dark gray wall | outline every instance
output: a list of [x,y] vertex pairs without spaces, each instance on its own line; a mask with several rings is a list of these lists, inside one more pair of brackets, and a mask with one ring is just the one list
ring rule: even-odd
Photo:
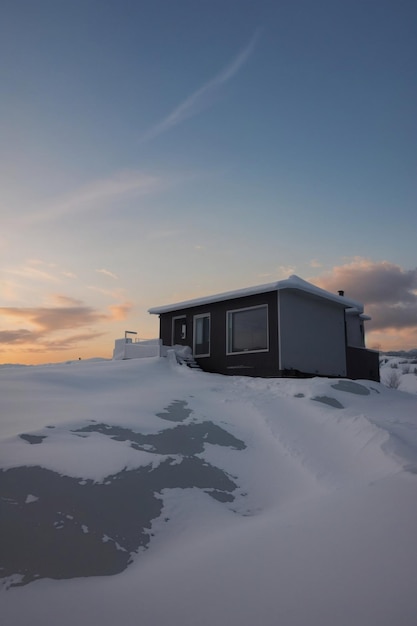
[[[193,316],[210,312],[211,319],[211,344],[209,357],[196,358],[201,367],[206,371],[237,375],[266,376],[279,376],[278,359],[277,306],[277,293],[275,291],[194,307],[165,313],[160,315],[160,336],[164,345],[172,345],[172,318],[181,315],[186,315],[187,331],[186,345],[193,347]],[[230,355],[226,355],[226,327],[227,311],[242,308],[263,305],[268,304],[269,336],[269,351],[265,352]]]
[[377,351],[368,350],[365,348],[347,347],[347,367],[348,371],[347,376],[353,379],[358,379],[373,380],[379,382],[380,380],[379,355]]

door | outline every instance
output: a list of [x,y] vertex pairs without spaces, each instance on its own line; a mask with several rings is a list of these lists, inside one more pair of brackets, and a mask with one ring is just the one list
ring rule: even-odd
[[172,321],[172,345],[189,345],[189,342],[187,340],[187,323],[186,316],[181,316],[179,317],[174,317]]
[[206,357],[210,356],[210,314],[204,314],[200,315],[194,316],[194,348],[193,352],[195,357]]

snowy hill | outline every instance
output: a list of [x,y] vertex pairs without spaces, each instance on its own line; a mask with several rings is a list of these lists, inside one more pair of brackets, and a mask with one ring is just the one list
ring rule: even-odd
[[375,382],[326,379],[256,379],[215,375],[194,371],[163,358],[126,361],[93,361],[0,370],[0,450],[2,513],[0,517],[2,581],[1,608],[3,626],[92,625],[108,626],[211,625],[262,626],[415,626],[417,611],[417,475],[417,375],[390,360],[383,364],[382,376],[401,367],[399,390]]

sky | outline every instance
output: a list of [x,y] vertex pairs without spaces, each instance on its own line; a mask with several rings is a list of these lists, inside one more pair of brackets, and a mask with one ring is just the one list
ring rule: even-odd
[[252,0],[3,0],[0,23],[0,111],[0,362],[37,363],[94,357],[111,357],[114,341],[130,329],[143,339],[158,336],[158,318],[147,313],[150,307],[286,278],[294,273],[326,289],[344,289],[348,297],[361,300],[373,320],[368,323],[367,346],[385,350],[417,347],[417,215],[416,206],[417,4],[411,0]]

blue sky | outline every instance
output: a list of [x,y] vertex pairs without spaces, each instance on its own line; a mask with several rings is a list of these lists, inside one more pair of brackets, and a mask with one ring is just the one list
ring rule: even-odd
[[[416,75],[417,4],[411,1],[361,0],[276,0],[175,0],[3,0],[0,23],[0,56],[3,66],[0,87],[0,250],[1,254],[0,361],[37,362],[92,356],[110,356],[114,338],[128,328],[147,338],[158,334],[157,319],[146,312],[151,306],[280,279],[293,273],[327,288],[344,288],[353,297],[361,296],[377,322],[371,322],[368,343],[387,348],[409,348],[417,346]],[[366,295],[377,280],[380,289],[377,301]]]

